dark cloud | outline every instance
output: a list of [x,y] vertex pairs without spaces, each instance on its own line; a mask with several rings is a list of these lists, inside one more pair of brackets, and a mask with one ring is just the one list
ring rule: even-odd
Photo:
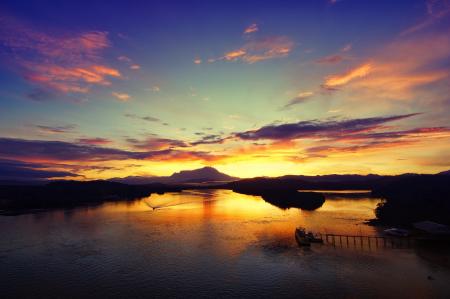
[[343,136],[356,133],[373,130],[386,123],[411,117],[420,114],[418,113],[411,114],[399,115],[384,117],[376,117],[334,121],[321,121],[315,120],[296,122],[298,123],[278,124],[265,126],[258,129],[244,132],[235,133],[234,136],[243,140],[258,140],[262,139],[273,140],[290,140],[306,138],[336,138],[336,136]]
[[356,134],[345,136],[338,136],[332,140],[331,144],[315,146],[305,149],[306,156],[305,159],[320,157],[325,157],[330,154],[337,152],[358,152],[366,150],[377,150],[396,147],[407,146],[418,142],[428,137],[439,138],[439,136],[447,136],[450,132],[450,128],[442,127],[434,127],[430,128],[418,128],[410,130],[385,132],[381,132]]
[[36,163],[31,163],[12,160],[0,159],[0,180],[40,180],[52,178],[56,178],[73,177],[79,175],[69,172],[65,171],[61,171],[45,170],[49,166],[45,165]]
[[312,92],[305,92],[298,94],[298,95],[290,100],[283,108],[286,109],[291,107],[292,106],[306,102],[309,99],[314,96],[314,93]]
[[196,145],[207,144],[220,144],[224,142],[226,140],[232,138],[230,137],[223,137],[220,135],[214,134],[210,134],[212,135],[207,135],[196,141],[189,143],[194,146]]
[[127,138],[126,141],[134,148],[141,150],[153,150],[170,149],[180,147],[186,147],[189,145],[183,141],[179,140],[164,138],[154,137],[150,137],[148,138],[143,140],[139,140],[134,138]]
[[32,125],[40,131],[44,133],[53,134],[73,133],[73,131],[76,127],[77,126],[72,124],[70,125],[53,126],[43,125]]
[[344,57],[342,55],[334,54],[336,55],[332,55],[321,58],[317,60],[316,59],[316,63],[323,64],[335,64],[339,63],[344,60]]
[[205,151],[181,150],[169,148],[141,151],[133,151],[89,145],[83,145],[66,142],[58,141],[29,140],[8,138],[0,138],[0,159],[23,160],[44,160],[48,163],[62,161],[80,162],[79,161],[91,162],[134,159],[139,160],[155,160],[159,161],[164,160],[197,160],[212,161],[224,158],[224,156],[216,155]]
[[[126,115],[125,113],[125,117],[142,120],[150,122],[160,122],[162,121],[158,118],[150,116],[140,116],[135,114],[131,114],[127,113]],[[163,124],[166,125],[166,123]]]
[[95,138],[82,138],[78,139],[78,142],[83,144],[92,145],[102,145],[112,143],[112,141],[108,139],[99,137]]
[[45,159],[65,161],[101,161],[112,160],[135,159],[142,159],[146,157],[147,153],[141,152],[134,152],[117,149],[75,144],[67,142],[55,141],[30,140],[7,138],[0,138],[0,157],[9,158],[24,158]]

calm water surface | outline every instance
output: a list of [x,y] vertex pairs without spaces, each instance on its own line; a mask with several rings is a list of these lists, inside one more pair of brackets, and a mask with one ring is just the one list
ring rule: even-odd
[[[265,202],[259,197],[237,194],[227,190],[209,190],[156,195],[140,201],[108,203],[99,206],[15,216],[0,216],[0,288],[2,298],[69,298],[106,297],[111,298],[134,297],[177,297],[186,298],[219,297],[261,298],[265,297],[288,298],[450,298],[450,276],[449,257],[447,253],[413,249],[351,248],[343,248],[316,244],[310,248],[298,248],[294,238],[294,228],[300,225],[319,232],[370,235],[378,235],[377,229],[364,224],[365,220],[373,218],[373,209],[380,200],[367,198],[355,199],[341,195],[327,200],[321,208],[315,211],[304,211],[297,209],[282,210]],[[160,209],[153,210],[149,205]]]

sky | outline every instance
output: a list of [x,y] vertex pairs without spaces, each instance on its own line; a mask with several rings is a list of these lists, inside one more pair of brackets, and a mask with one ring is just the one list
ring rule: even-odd
[[450,168],[450,0],[367,1],[353,0],[269,1],[16,1],[5,0],[0,5],[0,179],[70,179],[85,180],[132,176],[163,176],[177,171],[209,166],[237,177],[274,176],[289,174],[321,175],[326,174],[367,174],[436,173]]

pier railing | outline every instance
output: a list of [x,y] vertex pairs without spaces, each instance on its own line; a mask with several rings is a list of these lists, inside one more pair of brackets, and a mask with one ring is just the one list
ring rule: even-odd
[[415,242],[415,239],[410,237],[380,236],[372,236],[354,235],[332,234],[323,234],[319,233],[314,235],[320,239],[326,244],[341,247],[368,248],[409,248],[413,246]]

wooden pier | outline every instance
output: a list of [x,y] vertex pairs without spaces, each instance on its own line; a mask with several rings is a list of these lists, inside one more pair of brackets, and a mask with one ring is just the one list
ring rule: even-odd
[[324,244],[328,244],[332,245],[336,247],[369,248],[408,248],[412,247],[415,243],[415,239],[410,237],[381,236],[371,236],[353,235],[331,234],[326,234],[318,233],[313,236],[322,240]]

